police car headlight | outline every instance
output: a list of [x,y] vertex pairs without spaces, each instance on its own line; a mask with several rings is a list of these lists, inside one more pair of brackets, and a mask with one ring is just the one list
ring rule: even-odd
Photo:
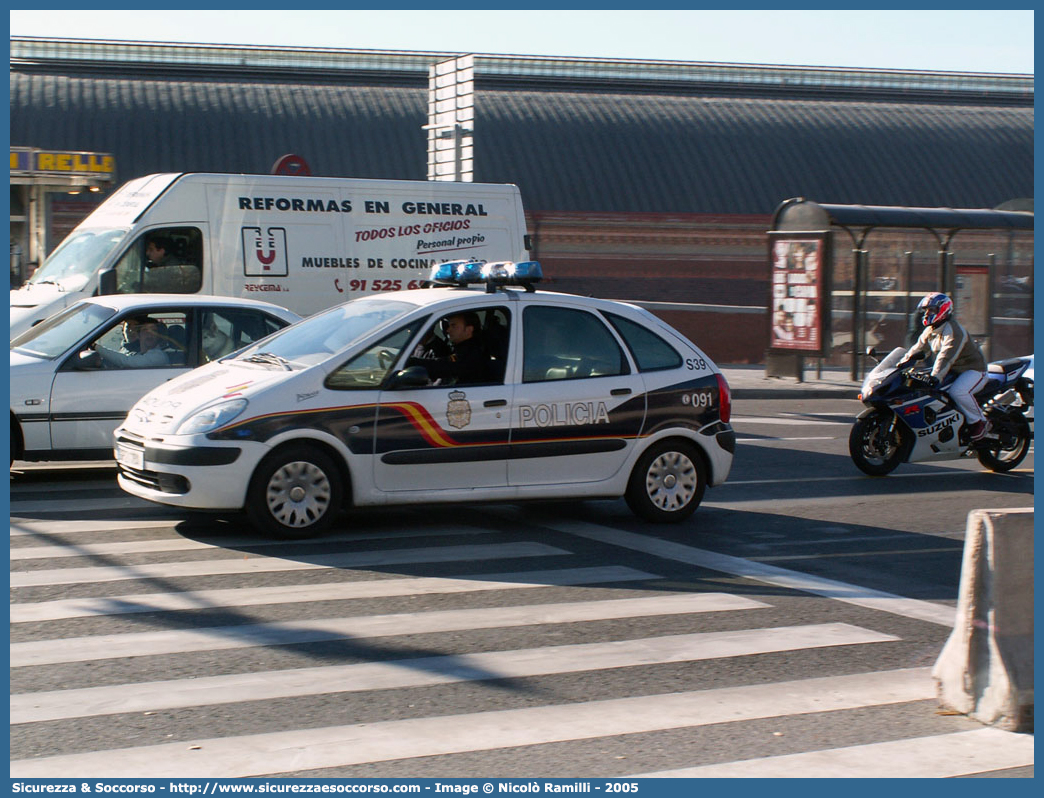
[[240,415],[248,405],[248,401],[242,397],[221,403],[209,406],[191,415],[182,422],[176,430],[176,434],[196,434],[209,432],[227,424]]

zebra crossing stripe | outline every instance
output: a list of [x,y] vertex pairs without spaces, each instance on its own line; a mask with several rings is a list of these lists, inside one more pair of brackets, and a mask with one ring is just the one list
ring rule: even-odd
[[18,667],[130,657],[296,644],[352,639],[564,623],[763,608],[770,605],[746,598],[725,593],[671,595],[642,598],[438,611],[255,624],[95,636],[15,643],[10,646],[10,667]]
[[492,750],[819,712],[826,712],[933,699],[936,690],[928,667],[689,692],[651,695],[561,705],[349,725],[222,738],[184,740],[167,744],[11,761],[10,776],[16,778],[52,777],[56,773],[76,773],[78,778],[182,777],[188,772],[195,778],[230,778],[282,774],[376,762]]
[[195,610],[212,608],[380,598],[398,596],[539,588],[544,587],[659,580],[659,576],[623,566],[608,566],[495,574],[470,575],[466,577],[425,577],[394,579],[379,579],[333,583],[192,591],[183,593],[133,594],[121,596],[69,599],[10,605],[10,623],[24,623],[86,617],[109,616],[150,612]]
[[416,549],[395,549],[314,555],[300,555],[281,558],[266,556],[241,556],[212,560],[118,566],[81,567],[10,572],[10,588],[18,588],[65,584],[93,583],[144,579],[167,580],[176,578],[215,575],[236,575],[324,568],[353,568],[423,562],[476,561],[522,557],[538,557],[570,554],[565,550],[539,543],[515,542],[517,543],[428,547]]
[[[67,534],[87,532],[156,529],[169,529],[178,522],[179,518],[167,518],[160,520],[119,520],[115,519],[101,520],[63,520],[60,524],[61,534]],[[34,520],[19,520],[10,522],[10,534],[12,538],[30,536],[49,536],[55,531],[57,522],[53,520],[42,521]]]
[[876,778],[951,778],[998,770],[1034,765],[1034,736],[986,728],[971,731],[793,754],[635,775],[631,778]]
[[[268,538],[229,537],[212,537],[204,541],[168,536],[155,539],[106,543],[60,544],[15,547],[10,550],[11,561],[166,552],[288,547],[288,541]],[[351,532],[339,535],[326,535],[315,543],[324,546],[336,543],[355,543],[374,540],[395,540],[411,538],[437,538],[449,535],[463,537],[497,534],[496,530],[456,526],[443,528],[405,529],[375,533]],[[91,523],[79,530],[63,521],[61,527],[63,535],[79,531],[115,531],[121,529],[170,528],[177,522],[169,520],[152,524],[140,521],[125,522],[122,527],[113,522],[102,525]],[[12,536],[38,534],[47,530],[36,526],[31,527],[27,524],[11,526]],[[56,523],[52,521],[46,525],[53,529]]]
[[12,695],[10,710],[11,724],[94,716],[337,693],[407,688],[464,681],[529,677],[667,663],[686,662],[816,648],[895,641],[899,638],[843,623],[825,624],[667,636],[643,639],[411,659],[391,662],[307,668],[219,676]]
[[639,551],[673,560],[756,580],[765,583],[818,595],[859,606],[946,626],[953,626],[955,619],[954,607],[923,601],[782,568],[759,562],[579,521],[558,522],[542,520],[541,525],[553,530]]

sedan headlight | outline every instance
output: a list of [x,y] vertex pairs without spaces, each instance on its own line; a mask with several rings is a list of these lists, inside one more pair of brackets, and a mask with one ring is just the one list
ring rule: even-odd
[[227,424],[240,415],[248,405],[248,401],[244,398],[240,398],[209,406],[187,417],[178,427],[175,434],[196,434],[209,432]]

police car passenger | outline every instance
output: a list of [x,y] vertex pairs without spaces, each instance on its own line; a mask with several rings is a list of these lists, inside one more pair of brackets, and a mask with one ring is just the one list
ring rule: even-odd
[[458,385],[483,383],[490,381],[490,359],[479,339],[481,324],[475,312],[465,312],[447,317],[445,321],[445,332],[451,347],[450,354],[434,357],[410,357],[406,366],[420,366],[426,369],[431,380],[454,380],[453,384]]

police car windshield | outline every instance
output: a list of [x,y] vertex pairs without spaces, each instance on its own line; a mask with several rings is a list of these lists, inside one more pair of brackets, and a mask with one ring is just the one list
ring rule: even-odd
[[308,318],[273,335],[242,351],[235,359],[257,362],[262,354],[264,360],[279,360],[293,367],[309,366],[321,362],[386,324],[416,309],[417,305],[400,300],[366,298],[351,301]]

